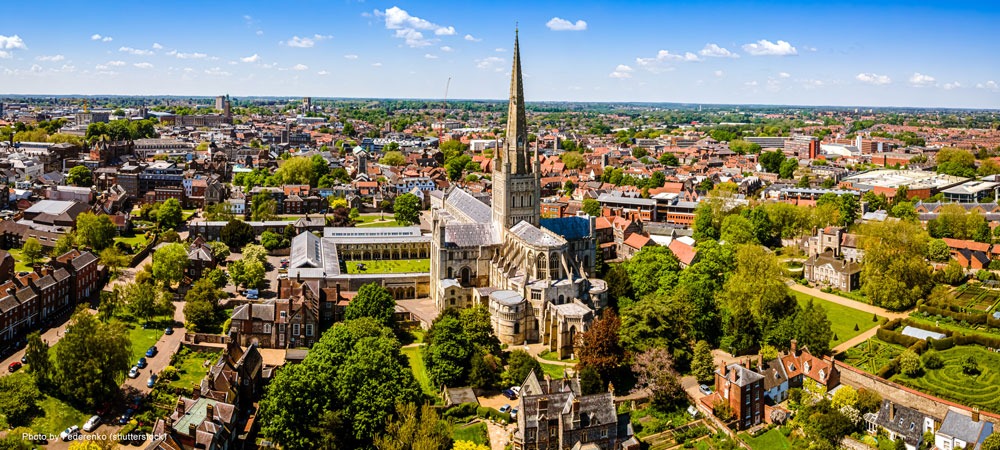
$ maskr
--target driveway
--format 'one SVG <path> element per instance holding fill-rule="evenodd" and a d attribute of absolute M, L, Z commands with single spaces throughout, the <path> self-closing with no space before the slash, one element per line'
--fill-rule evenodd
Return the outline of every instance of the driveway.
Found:
<path fill-rule="evenodd" d="M 510 442 L 512 434 L 516 427 L 514 424 L 508 424 L 507 427 L 489 420 L 486 421 L 491 450 L 504 450 L 506 446 Z"/>
<path fill-rule="evenodd" d="M 182 326 L 174 327 L 174 333 L 171 335 L 162 334 L 156 344 L 158 351 L 157 355 L 150 358 L 146 358 L 148 364 L 146 368 L 140 370 L 140 376 L 136 378 L 127 378 L 123 386 L 133 387 L 143 394 L 147 394 L 152 390 L 145 385 L 151 373 L 159 374 L 170 362 L 171 357 L 178 351 L 184 336 L 185 331 Z M 175 309 L 174 320 L 179 323 L 183 324 L 184 320 L 183 310 L 184 302 L 174 302 Z M 131 362 L 134 366 L 135 361 Z"/>

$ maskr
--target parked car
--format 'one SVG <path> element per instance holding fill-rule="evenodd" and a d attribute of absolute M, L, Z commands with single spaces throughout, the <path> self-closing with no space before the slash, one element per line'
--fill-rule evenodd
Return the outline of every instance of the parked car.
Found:
<path fill-rule="evenodd" d="M 710 388 L 706 385 L 705 384 L 701 384 L 700 386 L 699 384 L 699 391 L 703 394 L 707 396 L 707 395 L 711 395 L 712 392 Z"/>
<path fill-rule="evenodd" d="M 511 406 L 508 404 L 504 404 L 499 410 L 500 413 L 507 413 L 511 410 Z"/>
<path fill-rule="evenodd" d="M 143 368 L 147 367 L 147 361 L 145 357 L 140 357 L 136 365 L 139 369 L 143 369 Z"/>
<path fill-rule="evenodd" d="M 518 396 L 520 395 L 521 386 L 513 386 L 509 388 L 512 391 Z"/>
<path fill-rule="evenodd" d="M 101 418 L 97 415 L 93 415 L 84 425 L 83 430 L 87 432 L 91 432 L 100 426 L 101 422 Z"/>
<path fill-rule="evenodd" d="M 13 361 L 15 362 L 10 363 L 8 367 L 9 372 L 14 372 L 18 370 L 22 367 L 22 363 L 17 361 Z"/>
<path fill-rule="evenodd" d="M 22 364 L 27 364 L 27 356 L 25 355 L 23 356 L 22 356 L 21 360 L 20 360 Z"/>
<path fill-rule="evenodd" d="M 128 377 L 133 379 L 138 377 L 139 375 L 139 367 L 137 366 L 133 366 L 128 373 Z"/>
<path fill-rule="evenodd" d="M 156 346 L 151 346 L 146 352 L 144 356 L 148 358 L 155 357 L 158 352 Z"/>
<path fill-rule="evenodd" d="M 59 435 L 60 439 L 64 441 L 68 441 L 80 435 L 80 429 L 77 425 L 73 425 L 65 430 Z"/>
<path fill-rule="evenodd" d="M 134 414 L 135 410 L 131 408 L 128 408 L 125 413 L 120 416 L 117 421 L 118 425 L 123 425 L 127 424 Z"/>
<path fill-rule="evenodd" d="M 152 373 L 147 381 L 147 386 L 148 388 L 152 388 L 155 384 L 157 380 L 157 375 Z"/>
<path fill-rule="evenodd" d="M 173 328 L 171 327 L 167 327 L 164 332 L 165 335 L 172 335 L 174 332 Z"/>
<path fill-rule="evenodd" d="M 513 400 L 517 398 L 517 394 L 513 391 L 511 389 L 507 389 L 503 391 L 502 390 L 502 395 L 511 400 Z"/>

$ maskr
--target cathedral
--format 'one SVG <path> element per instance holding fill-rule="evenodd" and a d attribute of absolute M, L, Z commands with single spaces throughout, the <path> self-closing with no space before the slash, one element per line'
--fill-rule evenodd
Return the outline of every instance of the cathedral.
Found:
<path fill-rule="evenodd" d="M 518 41 L 515 35 L 506 136 L 501 147 L 497 149 L 493 166 L 491 204 L 487 205 L 457 186 L 447 192 L 441 206 L 432 211 L 430 293 L 438 310 L 485 305 L 489 310 L 494 331 L 501 342 L 510 345 L 542 342 L 564 359 L 572 354 L 575 334 L 588 328 L 595 311 L 605 306 L 607 286 L 603 280 L 594 278 L 595 246 L 594 219 L 587 216 L 550 219 L 540 218 L 540 164 L 536 147 L 532 154 L 529 148 Z"/>

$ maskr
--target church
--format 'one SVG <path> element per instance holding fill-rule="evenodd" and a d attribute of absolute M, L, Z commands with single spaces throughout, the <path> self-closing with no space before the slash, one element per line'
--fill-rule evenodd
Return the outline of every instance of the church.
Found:
<path fill-rule="evenodd" d="M 430 276 L 430 294 L 438 310 L 486 305 L 490 312 L 494 331 L 501 342 L 510 345 L 542 342 L 564 359 L 572 354 L 575 334 L 587 330 L 595 312 L 606 305 L 606 282 L 594 277 L 595 247 L 594 219 L 588 216 L 548 219 L 540 218 L 540 165 L 537 148 L 531 153 L 529 148 L 518 40 L 515 35 L 506 136 L 501 147 L 497 149 L 493 166 L 491 204 L 487 205 L 457 186 L 446 192 L 441 206 L 432 210 L 432 226 Z"/>

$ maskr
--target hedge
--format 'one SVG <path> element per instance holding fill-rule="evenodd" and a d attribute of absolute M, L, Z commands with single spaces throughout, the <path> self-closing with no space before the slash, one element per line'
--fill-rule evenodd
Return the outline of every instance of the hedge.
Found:
<path fill-rule="evenodd" d="M 904 347 L 909 347 L 915 344 L 919 339 L 909 336 L 903 335 L 902 333 L 886 328 L 879 328 L 876 333 L 877 337 L 881 340 L 890 343 L 900 345 Z"/>
<path fill-rule="evenodd" d="M 968 313 L 955 311 L 951 305 L 946 309 L 930 305 L 920 305 L 917 310 L 928 314 L 951 317 L 957 321 L 975 325 L 980 325 L 985 324 L 990 327 L 1000 328 L 1000 319 L 995 319 L 990 315 L 986 313 Z"/>
<path fill-rule="evenodd" d="M 464 403 L 450 407 L 441 415 L 445 418 L 452 419 L 464 419 L 477 414 L 478 403 Z"/>
<path fill-rule="evenodd" d="M 501 413 L 497 410 L 492 408 L 484 407 L 481 406 L 476 409 L 476 415 L 483 418 L 488 418 L 498 422 L 502 421 L 506 423 L 511 422 L 511 418 L 509 413 Z"/>
<path fill-rule="evenodd" d="M 932 345 L 934 349 L 940 351 L 952 348 L 955 344 L 955 337 L 947 337 L 949 338 L 937 339 L 932 340 Z"/>

